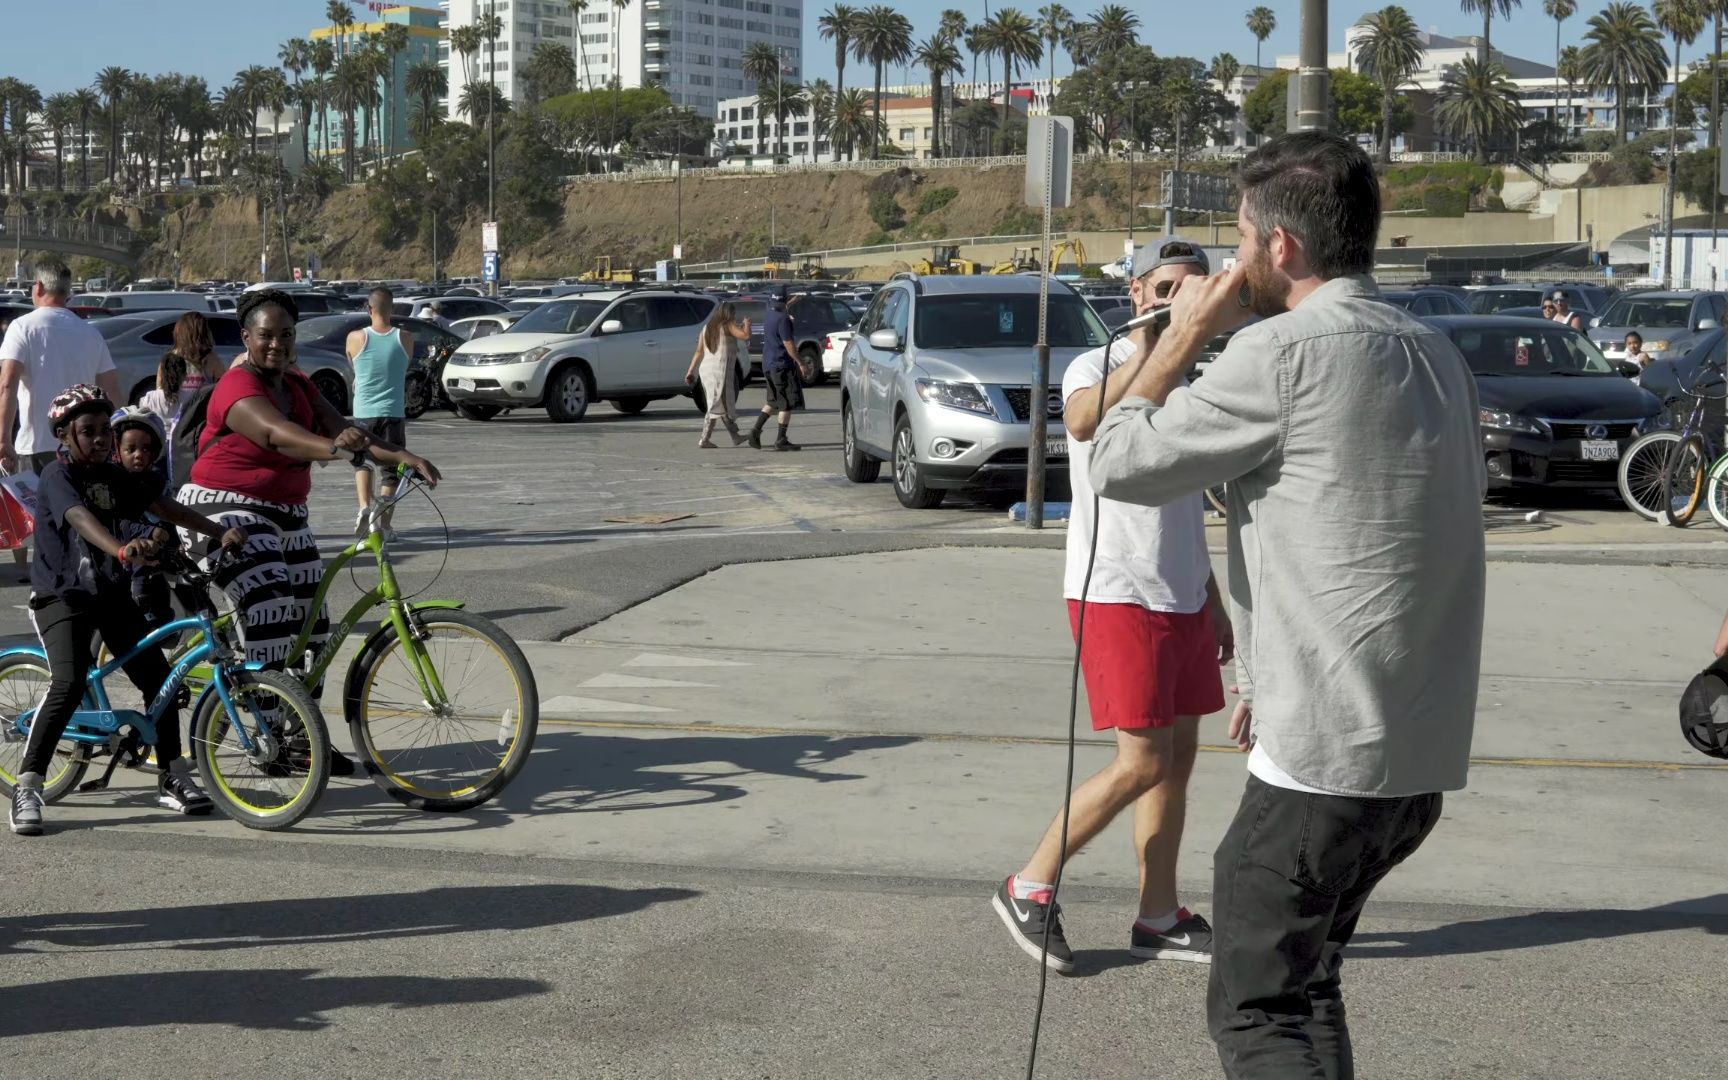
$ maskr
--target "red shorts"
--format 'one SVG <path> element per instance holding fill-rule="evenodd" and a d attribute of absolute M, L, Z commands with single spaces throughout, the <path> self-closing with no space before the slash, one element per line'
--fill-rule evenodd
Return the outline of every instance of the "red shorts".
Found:
<path fill-rule="evenodd" d="M 1225 705 L 1216 638 L 1209 609 L 1190 614 L 1151 611 L 1131 603 L 1088 603 L 1081 659 L 1094 730 L 1164 728 L 1173 726 L 1178 716 L 1202 716 L 1222 710 Z M 1071 627 L 1078 636 L 1080 603 L 1068 600 Z"/>

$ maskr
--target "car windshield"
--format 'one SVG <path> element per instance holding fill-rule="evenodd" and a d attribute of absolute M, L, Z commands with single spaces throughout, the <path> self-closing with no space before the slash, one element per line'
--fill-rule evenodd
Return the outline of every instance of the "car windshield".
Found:
<path fill-rule="evenodd" d="M 1539 306 L 1543 297 L 1541 290 L 1533 289 L 1489 289 L 1476 291 L 1471 298 L 1469 307 L 1472 312 L 1480 314 L 1491 314 L 1510 308 Z"/>
<path fill-rule="evenodd" d="M 1677 329 L 1688 328 L 1694 301 L 1687 297 L 1669 298 L 1628 297 L 1615 302 L 1601 318 L 1602 326 Z"/>
<path fill-rule="evenodd" d="M 512 333 L 576 334 L 583 332 L 609 305 L 609 301 L 581 299 L 551 301 L 540 305 L 516 322 L 511 328 Z"/>
<path fill-rule="evenodd" d="M 308 344 L 344 344 L 347 335 L 370 321 L 365 318 L 352 315 L 327 315 L 303 320 L 296 325 L 296 337 L 300 342 Z"/>
<path fill-rule="evenodd" d="M 1463 354 L 1473 374 L 1493 376 L 1587 375 L 1592 376 L 1618 376 L 1618 370 L 1580 333 L 1556 324 L 1553 328 L 1457 327 L 1451 337 Z"/>
<path fill-rule="evenodd" d="M 1038 296 L 1030 293 L 930 296 L 918 301 L 914 342 L 923 349 L 1014 348 L 1035 348 L 1038 337 Z M 1050 346 L 1058 348 L 1092 348 L 1104 345 L 1109 335 L 1098 315 L 1078 295 L 1050 295 L 1047 339 Z"/>

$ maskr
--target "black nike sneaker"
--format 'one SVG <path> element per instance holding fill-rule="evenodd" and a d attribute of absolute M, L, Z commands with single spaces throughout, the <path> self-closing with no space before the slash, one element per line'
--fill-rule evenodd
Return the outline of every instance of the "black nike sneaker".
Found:
<path fill-rule="evenodd" d="M 1153 931 L 1135 923 L 1132 929 L 1130 953 L 1140 959 L 1172 960 L 1210 964 L 1212 957 L 1213 930 L 1203 917 L 1181 909 L 1181 919 L 1168 930 L 1161 932 Z"/>
<path fill-rule="evenodd" d="M 1050 891 L 1042 890 L 1027 899 L 1017 899 L 1013 893 L 1013 877 L 1009 876 L 998 888 L 993 898 L 992 905 L 1020 949 L 1035 959 L 1042 959 L 1054 971 L 1064 974 L 1071 973 L 1075 968 L 1073 956 L 1065 937 L 1060 919 L 1061 908 L 1053 903 Z M 1046 929 L 1048 929 L 1048 946 L 1046 955 Z"/>

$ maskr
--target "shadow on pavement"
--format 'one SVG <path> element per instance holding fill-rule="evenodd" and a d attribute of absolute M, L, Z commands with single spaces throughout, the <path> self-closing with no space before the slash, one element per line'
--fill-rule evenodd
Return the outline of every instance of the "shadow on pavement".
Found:
<path fill-rule="evenodd" d="M 248 901 L 134 910 L 54 913 L 7 919 L 0 927 L 0 954 L 38 951 L 22 942 L 44 942 L 56 949 L 101 949 L 108 952 L 130 948 L 217 951 L 309 943 L 372 941 L 475 932 L 540 928 L 636 912 L 660 903 L 688 899 L 700 894 L 687 888 L 625 888 L 564 884 L 526 884 L 435 888 L 413 892 Z M 167 976 L 154 976 L 156 994 L 170 987 L 173 997 L 196 1003 L 204 996 L 190 993 Z"/>
<path fill-rule="evenodd" d="M 1430 929 L 1403 933 L 1359 933 L 1354 937 L 1348 954 L 1354 959 L 1402 959 L 1512 951 L 1678 930 L 1700 929 L 1714 935 L 1728 935 L 1727 893 L 1640 910 L 1605 909 L 1545 912 L 1455 923 Z"/>
<path fill-rule="evenodd" d="M 529 766 L 496 802 L 510 811 L 598 812 L 655 809 L 729 801 L 749 794 L 746 788 L 729 782 L 752 776 L 778 776 L 824 783 L 863 779 L 861 774 L 820 772 L 816 768 L 863 751 L 895 748 L 917 741 L 909 736 L 830 736 L 818 735 L 634 737 L 571 732 L 549 733 L 542 728 Z"/>
<path fill-rule="evenodd" d="M 342 1008 L 383 1006 L 396 1009 L 491 1002 L 549 992 L 550 984 L 535 980 L 506 978 L 436 978 L 396 976 L 320 977 L 317 969 L 162 971 L 122 975 L 111 974 L 33 984 L 0 1014 L 0 1038 L 108 1028 L 135 1028 L 165 1025 L 225 1025 L 249 1029 L 316 1031 L 332 1025 L 323 1013 Z"/>

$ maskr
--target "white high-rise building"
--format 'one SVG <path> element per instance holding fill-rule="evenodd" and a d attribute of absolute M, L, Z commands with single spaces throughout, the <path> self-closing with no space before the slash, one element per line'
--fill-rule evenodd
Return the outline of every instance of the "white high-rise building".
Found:
<path fill-rule="evenodd" d="M 496 43 L 496 81 L 501 92 L 514 102 L 525 96 L 518 74 L 538 43 L 564 43 L 577 58 L 579 86 L 608 87 L 616 74 L 621 87 L 661 86 L 676 104 L 691 107 L 704 116 L 711 115 L 718 99 L 738 96 L 746 87 L 740 59 L 752 42 L 769 42 L 781 51 L 787 80 L 802 79 L 803 0 L 631 0 L 622 8 L 612 0 L 590 0 L 578 16 L 568 0 L 441 0 L 447 32 L 495 12 L 506 28 Z M 440 56 L 448 77 L 447 116 L 457 120 L 461 88 L 470 70 L 477 83 L 493 76 L 486 47 L 467 61 L 451 53 L 447 37 Z"/>

